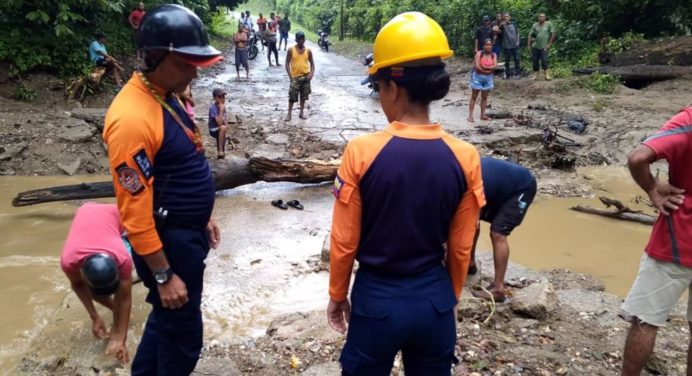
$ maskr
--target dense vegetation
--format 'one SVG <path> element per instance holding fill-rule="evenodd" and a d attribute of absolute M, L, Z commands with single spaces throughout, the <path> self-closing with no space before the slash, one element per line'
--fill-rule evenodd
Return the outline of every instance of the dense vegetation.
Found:
<path fill-rule="evenodd" d="M 345 35 L 363 39 L 372 40 L 381 26 L 396 14 L 410 10 L 419 10 L 433 17 L 443 26 L 453 48 L 460 53 L 468 54 L 472 49 L 475 28 L 478 26 L 483 15 L 493 16 L 497 11 L 508 11 L 519 26 L 522 38 L 526 37 L 539 12 L 545 12 L 558 29 L 559 40 L 550 54 L 576 64 L 590 65 L 596 62 L 596 52 L 602 37 L 620 37 L 626 34 L 652 37 L 690 33 L 692 22 L 692 3 L 688 0 L 338 0 L 273 0 L 275 8 L 283 13 L 288 11 L 293 19 L 314 30 L 330 24 L 333 35 L 338 35 L 342 29 L 340 10 L 343 2 L 343 31 Z"/>
<path fill-rule="evenodd" d="M 89 44 L 97 33 L 102 33 L 107 36 L 107 46 L 109 53 L 116 54 L 130 53 L 134 50 L 133 31 L 127 20 L 129 13 L 140 2 L 133 0 L 1 0 L 0 6 L 0 60 L 12 64 L 13 74 L 39 69 L 64 76 L 78 74 L 88 67 L 87 50 Z M 145 8 L 150 9 L 159 4 L 168 3 L 177 3 L 186 6 L 194 11 L 206 22 L 210 22 L 212 12 L 220 6 L 235 7 L 240 0 L 144 0 Z"/>
<path fill-rule="evenodd" d="M 602 45 L 612 49 L 618 49 L 644 37 L 689 34 L 692 23 L 692 3 L 688 0 L 337 0 L 266 0 L 267 5 L 281 13 L 290 13 L 292 19 L 313 31 L 326 26 L 336 37 L 342 30 L 346 36 L 368 41 L 372 40 L 381 26 L 393 16 L 403 11 L 418 10 L 427 13 L 443 25 L 452 46 L 459 54 L 468 54 L 472 47 L 474 31 L 483 15 L 492 15 L 497 11 L 510 11 L 518 24 L 524 39 L 538 12 L 545 12 L 558 29 L 559 40 L 550 53 L 557 66 L 597 64 L 597 53 L 603 37 L 623 37 Z M 64 77 L 83 73 L 90 65 L 87 58 L 87 48 L 97 32 L 107 35 L 107 49 L 113 54 L 131 54 L 134 48 L 133 31 L 127 21 L 128 13 L 138 4 L 137 0 L 1 0 L 0 6 L 0 62 L 9 62 L 14 74 L 41 69 Z M 234 8 L 244 0 L 144 0 L 147 9 L 162 3 L 172 2 L 184 5 L 194 10 L 206 24 L 213 28 L 228 23 L 223 15 L 214 15 L 219 7 Z M 342 19 L 340 10 L 344 9 Z"/>

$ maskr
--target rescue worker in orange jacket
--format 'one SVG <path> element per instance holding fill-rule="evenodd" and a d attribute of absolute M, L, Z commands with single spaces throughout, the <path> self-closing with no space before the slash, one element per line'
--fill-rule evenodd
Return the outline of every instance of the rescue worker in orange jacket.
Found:
<path fill-rule="evenodd" d="M 456 330 L 454 311 L 465 279 L 480 209 L 485 203 L 478 151 L 471 145 L 445 133 L 440 124 L 431 123 L 428 104 L 445 97 L 450 85 L 450 77 L 442 60 L 453 55 L 443 31 L 438 23 L 420 12 L 409 12 L 395 17 L 380 30 L 374 43 L 374 64 L 369 70 L 370 78 L 379 94 L 381 106 L 390 123 L 386 130 L 352 139 L 346 146 L 333 191 L 336 198 L 332 223 L 328 317 L 329 324 L 340 333 L 349 330 L 340 360 L 344 375 L 390 375 L 395 354 L 401 349 L 406 375 L 449 375 L 454 357 Z M 349 303 L 348 290 L 355 258 L 359 263 Z"/>
<path fill-rule="evenodd" d="M 210 46 L 201 20 L 189 9 L 176 5 L 162 5 L 146 13 L 139 26 L 137 45 L 144 55 L 144 68 L 136 72 L 113 101 L 106 115 L 104 133 L 121 222 L 135 251 L 133 259 L 137 272 L 149 290 L 147 301 L 152 308 L 132 365 L 132 375 L 188 375 L 193 372 L 202 348 L 202 317 L 200 308 L 205 260 L 210 247 L 216 248 L 220 240 L 219 230 L 211 218 L 215 196 L 214 182 L 205 156 L 199 131 L 175 93 L 182 92 L 197 75 L 197 68 L 208 66 L 222 59 L 219 51 Z"/>

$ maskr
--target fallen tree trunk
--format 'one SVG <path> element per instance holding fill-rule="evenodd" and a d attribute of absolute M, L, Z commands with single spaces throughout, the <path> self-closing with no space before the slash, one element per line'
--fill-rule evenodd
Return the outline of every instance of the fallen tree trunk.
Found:
<path fill-rule="evenodd" d="M 217 191 L 228 189 L 261 181 L 275 182 L 282 181 L 304 183 L 302 184 L 317 183 L 334 180 L 340 162 L 274 160 L 258 157 L 247 159 L 236 157 L 230 157 L 223 160 L 212 161 L 211 166 Z M 106 182 L 85 183 L 74 185 L 61 186 L 21 192 L 12 200 L 12 205 L 17 207 L 49 202 L 114 197 L 114 191 L 111 180 Z"/>
<path fill-rule="evenodd" d="M 660 65 L 671 65 L 688 66 L 692 65 L 692 35 L 678 37 L 650 40 L 635 44 L 628 49 L 615 55 L 609 55 L 603 56 L 610 66 L 627 66 L 639 64 Z"/>
<path fill-rule="evenodd" d="M 630 66 L 603 66 L 597 69 L 585 68 L 576 68 L 572 70 L 574 74 L 591 74 L 597 71 L 601 73 L 618 76 L 621 80 L 626 82 L 631 81 L 641 81 L 646 82 L 666 80 L 682 77 L 688 75 L 692 75 L 692 66 L 679 66 L 657 65 L 632 65 Z"/>
<path fill-rule="evenodd" d="M 605 209 L 593 208 L 593 207 L 577 205 L 569 209 L 579 212 L 597 215 L 610 218 L 622 220 L 644 224 L 649 225 L 653 225 L 656 217 L 647 214 L 624 211 L 610 211 Z"/>

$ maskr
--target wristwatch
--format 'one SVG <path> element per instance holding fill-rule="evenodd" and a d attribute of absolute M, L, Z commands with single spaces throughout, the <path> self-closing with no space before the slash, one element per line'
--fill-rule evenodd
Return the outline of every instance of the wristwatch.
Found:
<path fill-rule="evenodd" d="M 159 285 L 163 285 L 167 283 L 171 277 L 172 277 L 173 273 L 172 269 L 169 267 L 165 269 L 161 269 L 154 271 L 153 275 L 155 280 Z"/>

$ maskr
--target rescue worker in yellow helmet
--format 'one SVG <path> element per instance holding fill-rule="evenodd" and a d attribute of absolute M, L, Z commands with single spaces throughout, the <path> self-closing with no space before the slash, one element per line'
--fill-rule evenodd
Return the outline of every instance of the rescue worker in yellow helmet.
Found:
<path fill-rule="evenodd" d="M 412 12 L 396 16 L 379 31 L 374 46 L 374 65 L 368 70 L 389 125 L 385 130 L 355 138 L 347 144 L 332 192 L 336 198 L 332 225 L 328 317 L 329 324 L 340 333 L 348 332 L 340 360 L 344 375 L 389 375 L 397 351 L 402 350 L 406 375 L 450 375 L 456 339 L 455 310 L 467 272 L 470 253 L 481 207 L 485 204 L 478 151 L 472 145 L 447 134 L 440 125 L 432 122 L 429 115 L 429 104 L 446 96 L 450 85 L 450 77 L 442 60 L 453 55 L 443 31 L 438 23 L 422 13 Z M 348 290 L 355 258 L 359 263 L 349 303 Z"/>

